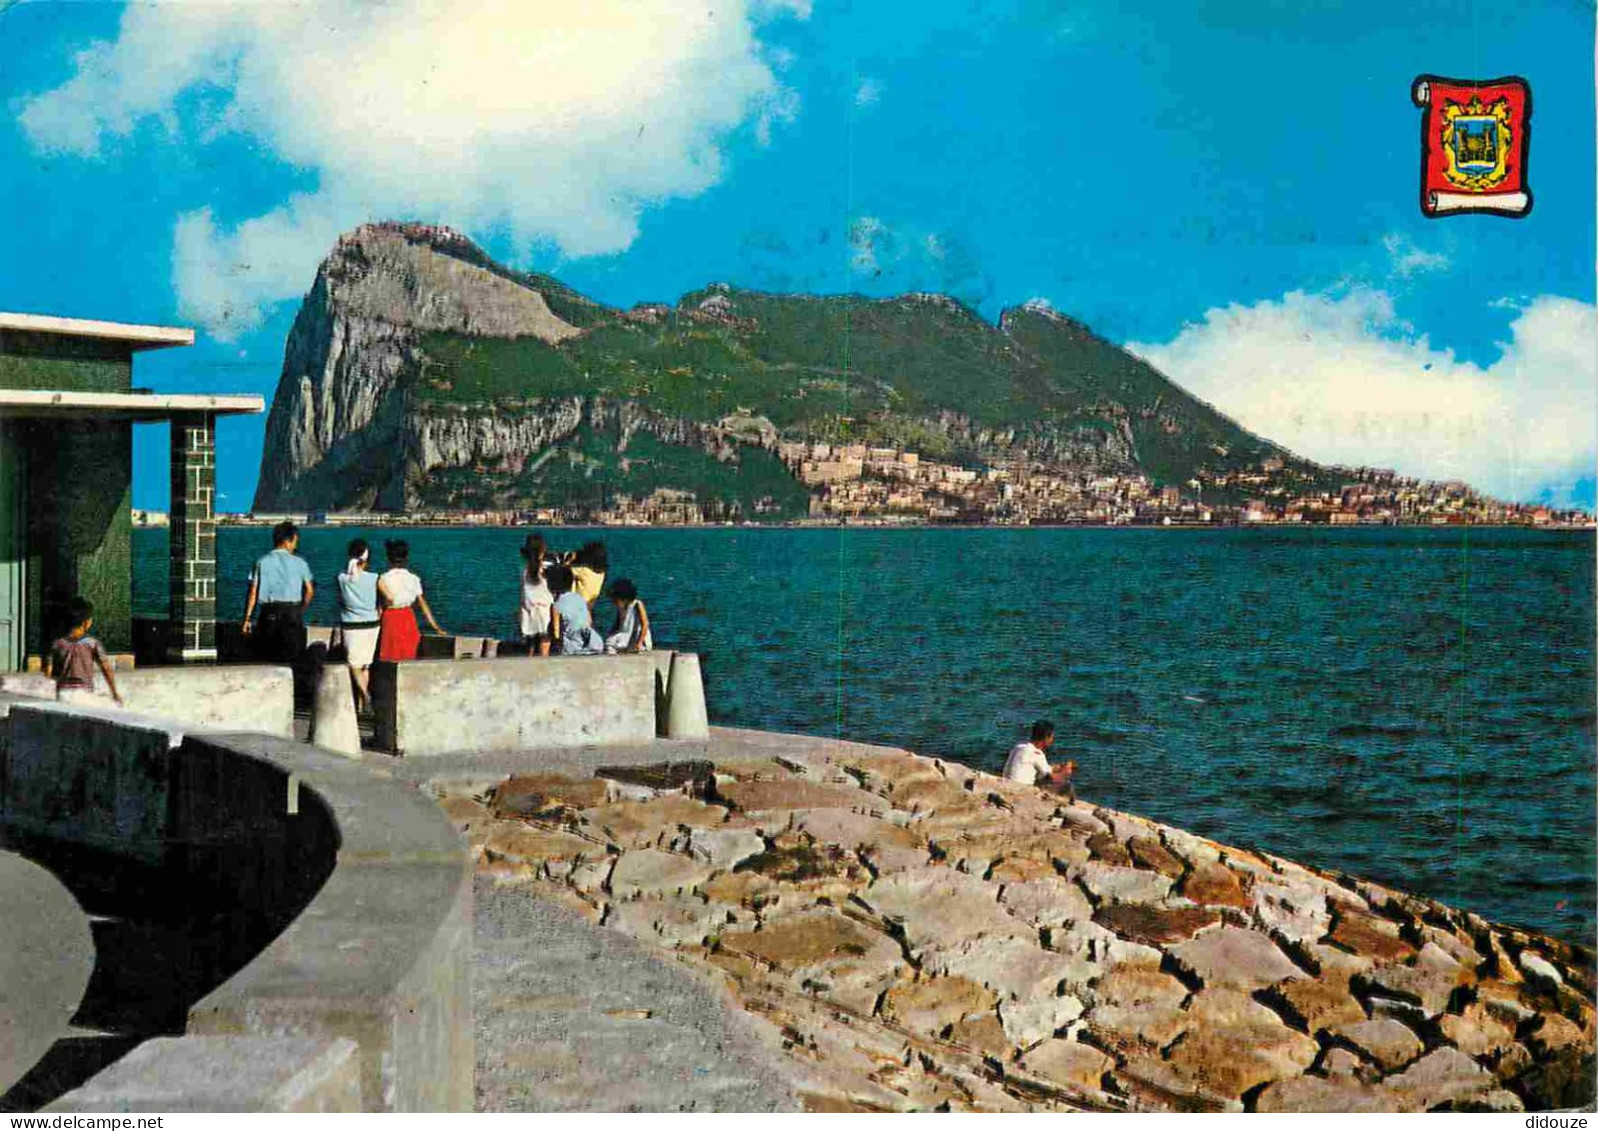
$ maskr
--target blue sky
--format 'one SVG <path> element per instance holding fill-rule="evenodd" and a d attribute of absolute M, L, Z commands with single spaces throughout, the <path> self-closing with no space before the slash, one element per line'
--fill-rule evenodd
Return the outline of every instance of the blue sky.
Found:
<path fill-rule="evenodd" d="M 770 290 L 955 293 L 992 319 L 1005 307 L 1039 297 L 1131 347 L 1244 423 L 1315 458 L 1468 479 L 1503 495 L 1593 505 L 1595 428 L 1593 11 L 1571 0 L 1530 5 L 1347 3 L 933 3 L 911 6 L 768 0 L 572 5 L 491 1 L 388 4 L 379 19 L 334 4 L 216 6 L 24 0 L 0 16 L 2 206 L 15 221 L 0 244 L 0 309 L 199 326 L 199 346 L 140 358 L 137 382 L 163 390 L 259 391 L 271 399 L 293 310 L 334 234 L 368 218 L 418 218 L 456 225 L 506 261 L 551 272 L 606 303 L 668 300 L 715 279 Z M 1479 215 L 1427 221 L 1417 207 L 1419 113 L 1408 94 L 1419 72 L 1481 78 L 1521 73 L 1534 88 L 1533 214 L 1517 222 Z M 220 483 L 227 509 L 247 508 L 258 467 L 263 419 L 224 423 Z M 163 437 L 143 428 L 136 456 L 136 504 L 165 505 Z"/>

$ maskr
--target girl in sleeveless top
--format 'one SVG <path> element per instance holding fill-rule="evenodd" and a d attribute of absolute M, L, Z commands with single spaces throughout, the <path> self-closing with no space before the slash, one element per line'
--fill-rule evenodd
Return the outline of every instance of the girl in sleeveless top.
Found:
<path fill-rule="evenodd" d="M 358 710 L 369 710 L 369 668 L 375 658 L 380 626 L 376 575 L 369 569 L 369 547 L 366 541 L 358 538 L 349 543 L 347 568 L 338 578 L 340 609 L 340 627 Z"/>
<path fill-rule="evenodd" d="M 624 578 L 616 581 L 609 589 L 609 595 L 615 604 L 616 618 L 611 634 L 606 638 L 606 651 L 626 653 L 647 652 L 652 651 L 652 634 L 647 610 L 637 593 L 636 587 L 630 579 Z"/>
<path fill-rule="evenodd" d="M 380 632 L 377 657 L 380 661 L 391 662 L 415 659 L 419 650 L 420 633 L 414 609 L 419 606 L 433 633 L 446 635 L 437 623 L 424 596 L 421 579 L 408 568 L 409 546 L 405 540 L 391 540 L 384 543 L 389 567 L 378 580 L 378 596 L 381 609 Z"/>
<path fill-rule="evenodd" d="M 546 568 L 550 563 L 546 545 L 542 536 L 528 535 L 521 552 L 525 564 L 521 571 L 518 628 L 529 655 L 547 656 L 550 652 L 552 607 L 555 599 L 549 588 L 545 574 Z"/>

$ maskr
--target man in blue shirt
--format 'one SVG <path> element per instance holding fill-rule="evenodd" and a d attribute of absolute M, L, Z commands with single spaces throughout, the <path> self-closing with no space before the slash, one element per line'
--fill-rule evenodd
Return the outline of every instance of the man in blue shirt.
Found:
<path fill-rule="evenodd" d="M 294 523 L 285 521 L 273 528 L 274 549 L 257 560 L 251 574 L 242 631 L 253 638 L 253 653 L 260 662 L 287 664 L 295 667 L 297 683 L 302 675 L 300 668 L 306 643 L 304 613 L 314 594 L 314 585 L 309 565 L 297 555 L 298 531 Z M 252 627 L 252 616 L 259 609 L 259 620 Z"/>

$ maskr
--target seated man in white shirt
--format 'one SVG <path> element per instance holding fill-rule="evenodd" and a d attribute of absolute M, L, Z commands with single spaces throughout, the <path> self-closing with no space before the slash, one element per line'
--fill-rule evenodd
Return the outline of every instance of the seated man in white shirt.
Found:
<path fill-rule="evenodd" d="M 1039 775 L 1043 778 L 1042 785 L 1065 793 L 1073 803 L 1075 798 L 1072 782 L 1075 766 L 1074 761 L 1068 761 L 1056 768 L 1051 768 L 1046 753 L 1055 741 L 1055 727 L 1050 721 L 1040 720 L 1033 724 L 1029 741 L 1016 744 L 1009 752 L 1001 775 L 1006 779 L 1026 784 L 1039 784 Z"/>

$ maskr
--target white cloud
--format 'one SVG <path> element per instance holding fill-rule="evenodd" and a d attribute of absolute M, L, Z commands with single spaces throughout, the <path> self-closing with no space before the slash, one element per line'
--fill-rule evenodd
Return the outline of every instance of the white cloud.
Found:
<path fill-rule="evenodd" d="M 851 222 L 848 232 L 848 240 L 851 251 L 851 267 L 855 272 L 865 275 L 881 274 L 883 260 L 893 258 L 896 239 L 891 228 L 877 217 L 861 216 Z"/>
<path fill-rule="evenodd" d="M 951 295 L 975 308 L 992 294 L 993 284 L 963 242 L 955 235 L 890 224 L 879 217 L 857 216 L 848 227 L 851 271 L 902 292 L 937 292 Z"/>
<path fill-rule="evenodd" d="M 1417 274 L 1448 269 L 1450 265 L 1450 257 L 1441 253 L 1424 251 L 1403 233 L 1393 232 L 1383 237 L 1382 244 L 1388 256 L 1390 273 L 1402 280 Z"/>
<path fill-rule="evenodd" d="M 365 6 L 338 2 L 193 4 L 171 1 L 127 5 L 115 41 L 94 43 L 78 55 L 72 79 L 23 103 L 19 119 L 37 150 L 95 157 L 151 119 L 183 143 L 204 144 L 223 133 L 247 133 L 281 161 L 314 174 L 318 188 L 231 228 L 203 209 L 178 219 L 173 262 L 184 309 L 233 334 L 252 323 L 264 305 L 301 294 L 335 233 L 372 218 L 414 217 L 474 228 L 503 225 L 523 247 L 547 240 L 572 257 L 619 251 L 636 237 L 640 213 L 653 202 L 700 193 L 722 176 L 724 143 L 733 131 L 750 126 L 761 140 L 798 108 L 759 36 L 766 20 L 808 15 L 808 0 L 451 0 L 402 0 Z"/>
<path fill-rule="evenodd" d="M 880 100 L 882 93 L 882 86 L 880 82 L 868 77 L 862 77 L 857 84 L 854 101 L 857 107 L 865 108 L 875 106 Z"/>
<path fill-rule="evenodd" d="M 179 317 L 206 326 L 217 337 L 228 342 L 256 328 L 270 305 L 308 290 L 311 273 L 349 222 L 342 221 L 336 204 L 316 195 L 297 194 L 281 207 L 222 232 L 208 207 L 180 215 L 174 230 L 172 260 L 173 284 L 179 300 Z"/>
<path fill-rule="evenodd" d="M 1572 501 L 1580 479 L 1592 477 L 1598 453 L 1598 308 L 1578 300 L 1545 294 L 1520 304 L 1498 358 L 1485 368 L 1459 359 L 1398 318 L 1390 295 L 1378 289 L 1356 287 L 1333 293 L 1290 292 L 1280 300 L 1212 309 L 1167 343 L 1132 343 L 1128 346 L 1187 388 L 1253 430 L 1307 457 L 1330 463 L 1391 467 L 1410 475 L 1441 479 L 1460 478 L 1493 495 L 1520 500 Z"/>

